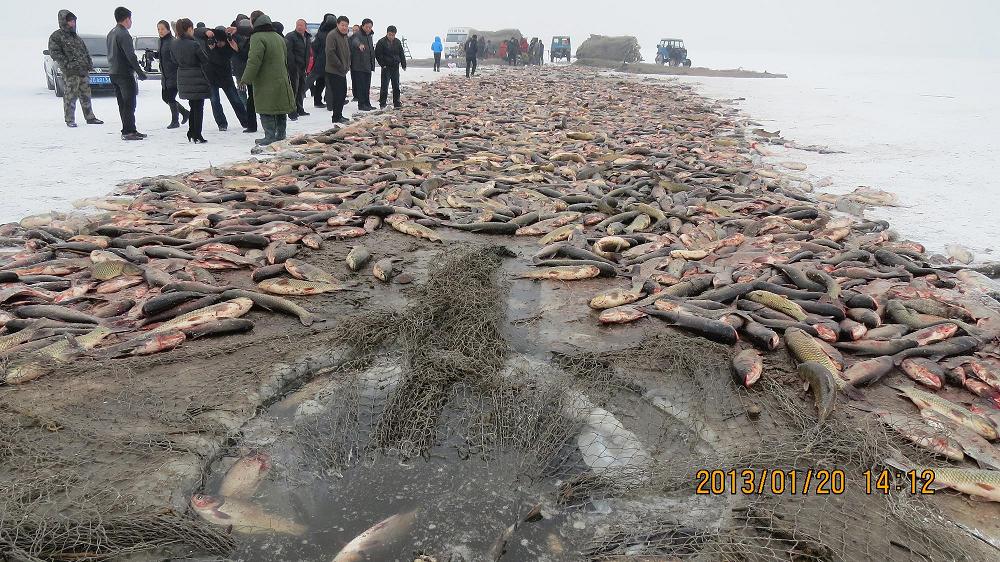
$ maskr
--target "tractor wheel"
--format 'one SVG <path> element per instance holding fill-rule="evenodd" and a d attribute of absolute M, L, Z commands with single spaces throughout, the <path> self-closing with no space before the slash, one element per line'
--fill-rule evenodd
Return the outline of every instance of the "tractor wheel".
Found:
<path fill-rule="evenodd" d="M 690 68 L 692 64 L 691 60 L 689 59 L 685 59 L 682 66 Z"/>
<path fill-rule="evenodd" d="M 65 81 L 60 77 L 55 78 L 55 96 L 62 98 L 65 94 Z"/>

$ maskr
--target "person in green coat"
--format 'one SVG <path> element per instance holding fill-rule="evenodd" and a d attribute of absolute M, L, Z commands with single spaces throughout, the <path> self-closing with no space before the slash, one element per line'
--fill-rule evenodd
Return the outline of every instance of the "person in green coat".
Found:
<path fill-rule="evenodd" d="M 287 50 L 285 38 L 277 32 L 268 16 L 263 14 L 254 19 L 247 65 L 240 82 L 253 87 L 255 107 L 256 111 L 260 115 L 265 134 L 264 138 L 256 140 L 257 144 L 264 145 L 286 139 L 287 115 L 296 109 L 296 103 L 289 79 L 287 68 Z"/>

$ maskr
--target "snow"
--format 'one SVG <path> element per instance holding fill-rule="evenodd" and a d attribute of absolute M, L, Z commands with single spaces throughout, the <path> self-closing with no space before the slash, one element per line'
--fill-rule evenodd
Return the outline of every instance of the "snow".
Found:
<path fill-rule="evenodd" d="M 47 88 L 42 68 L 41 41 L 29 41 L 12 45 L 8 42 L 4 51 L 30 53 L 21 57 L 4 57 L 0 64 L 5 81 L 0 86 L 0 122 L 3 126 L 3 135 L 0 139 L 0 168 L 6 181 L 0 182 L 0 223 L 18 220 L 24 216 L 54 210 L 69 210 L 73 200 L 108 194 L 119 184 L 142 177 L 185 172 L 248 159 L 255 139 L 263 136 L 262 130 L 255 134 L 244 134 L 227 102 L 222 100 L 230 127 L 227 132 L 219 132 L 206 99 L 204 135 L 209 142 L 199 146 L 186 141 L 186 124 L 179 129 L 167 130 L 171 112 L 162 100 L 159 80 L 140 82 L 136 117 L 138 130 L 150 136 L 144 141 L 125 142 L 120 139 L 121 124 L 114 95 L 103 94 L 93 98 L 94 111 L 105 125 L 86 125 L 78 103 L 76 117 L 79 128 L 71 129 L 64 124 L 62 100 Z M 321 131 L 332 127 L 330 113 L 321 108 L 314 108 L 311 96 L 306 97 L 305 108 L 311 115 L 288 122 L 288 135 Z M 443 68 L 440 74 L 424 68 L 412 68 L 401 73 L 403 104 L 411 96 L 419 95 L 415 89 L 422 83 L 452 74 L 462 74 L 465 70 Z M 378 69 L 373 77 L 372 101 L 377 105 L 380 75 Z M 356 114 L 356 103 L 350 103 L 344 114 Z"/>

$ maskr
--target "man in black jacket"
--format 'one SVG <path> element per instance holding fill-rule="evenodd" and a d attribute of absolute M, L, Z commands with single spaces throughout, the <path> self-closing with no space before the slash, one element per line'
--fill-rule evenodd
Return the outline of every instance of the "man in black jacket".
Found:
<path fill-rule="evenodd" d="M 75 116 L 76 102 L 78 98 L 87 124 L 102 124 L 103 122 L 97 119 L 92 109 L 89 73 L 93 66 L 90 55 L 85 44 L 76 32 L 77 18 L 70 10 L 60 10 L 57 15 L 59 27 L 49 38 L 48 47 L 49 54 L 60 70 L 65 85 L 63 99 L 65 123 L 70 127 L 76 127 Z"/>
<path fill-rule="evenodd" d="M 303 19 L 298 19 L 295 28 L 285 36 L 287 49 L 288 73 L 296 101 L 296 111 L 288 115 L 290 120 L 296 120 L 300 116 L 310 115 L 303 109 L 303 101 L 306 89 L 306 74 L 309 58 L 312 35 L 307 30 L 307 22 Z"/>
<path fill-rule="evenodd" d="M 464 49 L 466 61 L 466 74 L 467 78 L 474 76 L 478 65 L 478 52 L 479 48 L 478 37 L 475 33 L 465 42 Z"/>
<path fill-rule="evenodd" d="M 373 38 L 373 20 L 365 18 L 358 32 L 351 37 L 351 71 L 354 93 L 358 100 L 358 106 L 360 111 L 371 111 L 376 108 L 370 104 L 370 93 L 372 74 L 375 68 L 375 60 Z"/>
<path fill-rule="evenodd" d="M 393 24 L 387 27 L 387 35 L 379 40 L 375 48 L 375 56 L 381 70 L 380 108 L 385 109 L 387 105 L 388 93 L 388 87 L 391 81 L 393 92 L 393 104 L 397 109 L 402 107 L 400 96 L 400 67 L 405 71 L 407 67 L 406 57 L 401 43 L 396 37 L 397 29 Z"/>
<path fill-rule="evenodd" d="M 314 100 L 314 107 L 325 108 L 326 106 L 323 100 L 323 93 L 326 88 L 326 83 L 325 68 L 326 64 L 325 51 L 326 40 L 328 35 L 336 26 L 336 16 L 332 14 L 327 13 L 324 17 L 323 21 L 312 43 L 313 65 L 309 78 L 311 85 L 311 90 Z"/>
<path fill-rule="evenodd" d="M 114 87 L 122 123 L 122 139 L 127 141 L 142 140 L 147 136 L 136 131 L 135 115 L 137 99 L 137 90 L 136 75 L 142 80 L 146 80 L 146 75 L 135 55 L 133 40 L 128 30 L 132 27 L 132 12 L 125 7 L 117 7 L 114 12 L 116 25 L 107 35 L 107 46 L 111 81 Z"/>

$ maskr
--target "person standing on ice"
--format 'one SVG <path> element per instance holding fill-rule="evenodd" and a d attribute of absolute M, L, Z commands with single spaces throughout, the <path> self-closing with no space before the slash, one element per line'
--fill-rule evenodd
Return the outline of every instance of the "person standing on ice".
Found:
<path fill-rule="evenodd" d="M 464 50 L 466 61 L 466 74 L 467 78 L 474 76 L 478 66 L 478 48 L 479 50 L 478 36 L 474 34 L 464 43 Z"/>
<path fill-rule="evenodd" d="M 132 27 L 132 12 L 125 7 L 119 7 L 113 12 L 117 23 L 107 36 L 107 48 L 111 81 L 114 87 L 122 123 L 122 139 L 128 141 L 144 140 L 146 135 L 138 132 L 136 128 L 135 116 L 138 88 L 136 77 L 144 81 L 147 77 L 135 55 L 134 41 L 128 30 Z"/>
<path fill-rule="evenodd" d="M 314 101 L 314 107 L 321 108 L 326 108 L 327 106 L 323 99 L 323 92 L 328 89 L 325 71 L 326 62 L 325 47 L 328 35 L 336 26 L 336 15 L 328 13 L 324 15 L 323 21 L 312 43 L 313 63 L 312 71 L 309 78 L 312 84 L 311 91 Z M 327 97 L 329 100 L 329 94 L 327 91 Z"/>
<path fill-rule="evenodd" d="M 233 78 L 231 60 L 239 48 L 234 37 L 236 29 L 220 26 L 213 29 L 196 29 L 195 37 L 203 41 L 209 58 L 208 75 L 209 82 L 212 87 L 211 104 L 213 116 L 220 131 L 228 131 L 228 121 L 221 102 L 222 94 L 226 97 L 240 124 L 245 130 L 251 128 L 248 118 L 245 104 L 240 97 Z"/>
<path fill-rule="evenodd" d="M 351 67 L 351 61 L 350 44 L 347 36 L 349 29 L 349 19 L 345 16 L 340 16 L 334 29 L 329 32 L 325 45 L 325 70 L 328 84 L 327 101 L 327 106 L 332 112 L 332 123 L 337 124 L 343 124 L 350 121 L 343 115 L 343 109 L 347 99 L 347 75 Z"/>
<path fill-rule="evenodd" d="M 371 19 L 365 18 L 358 32 L 350 38 L 351 52 L 351 68 L 352 86 L 355 96 L 358 100 L 358 106 L 360 111 L 371 111 L 376 109 L 370 102 L 370 92 L 372 77 L 375 68 L 374 45 L 372 38 L 373 34 L 373 23 Z"/>
<path fill-rule="evenodd" d="M 161 78 L 161 97 L 171 110 L 171 121 L 167 128 L 171 129 L 180 128 L 179 116 L 185 124 L 189 117 L 189 111 L 177 103 L 177 76 L 178 64 L 172 50 L 174 38 L 170 30 L 170 24 L 162 19 L 157 25 L 160 42 L 156 57 L 160 60 Z"/>
<path fill-rule="evenodd" d="M 251 36 L 248 60 L 241 82 L 253 87 L 255 106 L 265 133 L 264 137 L 255 141 L 261 146 L 286 139 L 287 116 L 296 109 L 295 95 L 288 77 L 287 62 L 287 44 L 283 36 L 277 33 L 271 20 L 267 15 L 261 14 L 253 22 L 253 32 Z"/>
<path fill-rule="evenodd" d="M 443 51 L 443 44 L 441 38 L 438 36 L 436 36 L 432 45 L 432 49 L 434 60 L 434 72 L 440 72 L 441 64 L 441 59 Z"/>
<path fill-rule="evenodd" d="M 393 104 L 396 109 L 402 108 L 400 92 L 400 68 L 405 71 L 407 67 L 406 57 L 401 43 L 396 37 L 398 30 L 393 24 L 387 27 L 386 36 L 379 40 L 375 48 L 375 57 L 381 68 L 380 108 L 385 109 L 387 104 L 388 96 L 388 89 L 391 82 L 393 93 Z"/>
<path fill-rule="evenodd" d="M 306 73 L 309 60 L 312 36 L 307 29 L 307 22 L 303 19 L 297 19 L 294 30 L 288 33 L 285 37 L 287 43 L 288 61 L 288 72 L 292 87 L 296 97 L 297 106 L 295 111 L 289 114 L 288 119 L 297 120 L 299 116 L 306 116 L 310 114 L 304 110 L 303 103 L 307 85 Z"/>
<path fill-rule="evenodd" d="M 177 63 L 176 86 L 180 98 L 189 101 L 190 108 L 189 125 L 187 136 L 189 142 L 199 144 L 207 142 L 202 133 L 205 100 L 211 97 L 211 88 L 205 70 L 208 64 L 208 57 L 199 41 L 195 40 L 193 33 L 194 29 L 190 19 L 184 18 L 175 22 L 177 37 L 172 46 L 172 53 Z"/>
<path fill-rule="evenodd" d="M 104 124 L 93 113 L 91 98 L 91 89 L 89 83 L 89 73 L 93 66 L 87 47 L 76 31 L 77 17 L 68 10 L 60 10 L 57 15 L 59 28 L 50 35 L 48 46 L 49 54 L 60 70 L 65 84 L 63 99 L 64 117 L 67 126 L 73 128 L 77 127 L 75 120 L 76 102 L 78 98 L 87 124 Z"/>

